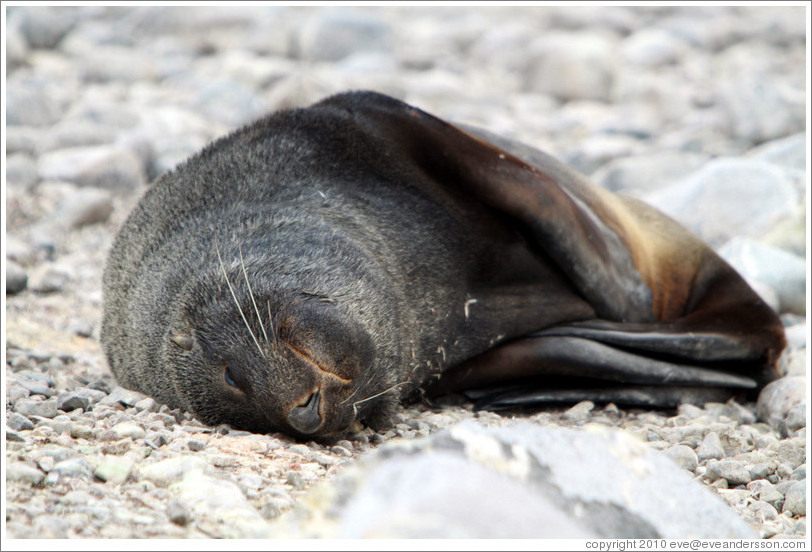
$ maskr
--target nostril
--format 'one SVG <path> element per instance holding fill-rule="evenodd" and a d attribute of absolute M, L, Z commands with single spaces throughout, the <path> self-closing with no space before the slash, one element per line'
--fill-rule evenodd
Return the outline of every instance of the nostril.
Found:
<path fill-rule="evenodd" d="M 321 427 L 322 421 L 319 411 L 320 398 L 318 390 L 311 395 L 306 404 L 292 408 L 288 415 L 288 421 L 293 428 L 298 431 L 305 434 L 313 433 Z"/>

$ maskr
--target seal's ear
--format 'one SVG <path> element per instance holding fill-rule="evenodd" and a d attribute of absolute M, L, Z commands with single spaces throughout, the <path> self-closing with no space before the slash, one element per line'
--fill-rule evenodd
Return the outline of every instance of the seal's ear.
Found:
<path fill-rule="evenodd" d="M 773 365 L 785 343 L 781 321 L 736 272 L 699 239 L 670 218 L 642 203 L 601 189 L 550 156 L 537 151 L 529 162 L 472 134 L 395 99 L 375 93 L 352 93 L 332 97 L 319 104 L 348 111 L 360 130 L 385 143 L 429 175 L 440 186 L 459 189 L 513 220 L 531 246 L 541 248 L 554 260 L 601 319 L 588 324 L 554 328 L 555 335 L 527 336 L 538 341 L 521 354 L 537 359 L 547 354 L 549 339 L 569 339 L 605 343 L 618 353 L 617 366 L 629 362 L 626 353 L 675 357 L 690 364 L 748 360 L 748 371 Z M 583 371 L 604 355 L 580 353 L 578 342 L 573 341 L 562 365 L 569 363 L 574 371 Z M 683 378 L 687 384 L 720 385 L 704 375 L 695 377 L 688 375 Z M 495 372 L 482 380 L 498 380 L 501 376 Z M 536 375 L 535 367 L 520 376 Z M 483 366 L 478 372 L 484 377 L 488 369 Z"/>
<path fill-rule="evenodd" d="M 193 348 L 194 338 L 189 330 L 183 330 L 176 328 L 171 328 L 167 333 L 167 338 L 176 346 L 183 350 L 189 351 Z"/>

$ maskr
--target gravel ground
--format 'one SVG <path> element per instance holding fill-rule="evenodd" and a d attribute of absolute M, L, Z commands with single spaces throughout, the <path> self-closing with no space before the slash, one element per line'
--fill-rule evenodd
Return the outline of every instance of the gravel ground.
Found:
<path fill-rule="evenodd" d="M 764 538 L 806 538 L 806 483 L 808 362 L 806 352 L 806 94 L 805 8 L 470 8 L 86 8 L 8 8 L 7 47 L 5 302 L 5 464 L 6 538 L 249 537 L 259 535 L 315 483 L 331 478 L 367 452 L 392 439 L 423 437 L 470 417 L 497 426 L 516 418 L 567 427 L 596 423 L 624 429 L 672 459 L 719 495 Z M 675 412 L 631 410 L 588 403 L 505 414 L 475 413 L 462 398 L 448 397 L 439 409 L 405 405 L 392 430 L 368 430 L 330 444 L 298 443 L 283 435 L 254 435 L 224 427 L 207 427 L 188 415 L 116 386 L 99 349 L 100 276 L 112 236 L 150 180 L 214 138 L 274 109 L 305 105 L 328 94 L 351 88 L 368 88 L 395 95 L 430 112 L 524 140 L 558 156 L 610 189 L 624 189 L 664 208 L 717 247 L 782 314 L 791 343 L 780 364 L 787 376 L 754 403 L 685 405 Z"/>

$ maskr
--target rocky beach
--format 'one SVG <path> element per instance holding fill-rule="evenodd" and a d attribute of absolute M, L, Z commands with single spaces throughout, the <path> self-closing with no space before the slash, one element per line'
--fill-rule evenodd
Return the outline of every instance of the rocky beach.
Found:
<path fill-rule="evenodd" d="M 153 7 L 5 7 L 5 316 L 5 538 L 610 538 L 747 538 L 809 540 L 807 519 L 808 325 L 807 22 L 810 6 L 634 7 L 470 6 L 291 7 L 287 6 Z M 639 197 L 676 219 L 712 245 L 782 317 L 789 343 L 778 365 L 783 377 L 764 389 L 757 401 L 683 405 L 674 411 L 630 409 L 588 402 L 498 413 L 478 412 L 463 397 L 446 397 L 436 406 L 404 404 L 390 429 L 362 431 L 331 442 L 298 442 L 282 434 L 260 435 L 202 424 L 192 416 L 116 385 L 99 346 L 102 269 L 116 230 L 153 179 L 219 137 L 272 111 L 305 106 L 338 91 L 376 89 L 443 117 L 526 142 L 557 157 L 607 189 Z"/>

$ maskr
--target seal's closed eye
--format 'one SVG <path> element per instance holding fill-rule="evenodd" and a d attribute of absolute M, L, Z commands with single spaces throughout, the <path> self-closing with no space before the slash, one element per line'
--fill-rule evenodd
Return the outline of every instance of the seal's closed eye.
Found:
<path fill-rule="evenodd" d="M 242 390 L 236 381 L 236 367 L 233 361 L 230 361 L 225 364 L 224 377 L 227 384 L 236 390 L 241 391 Z"/>

